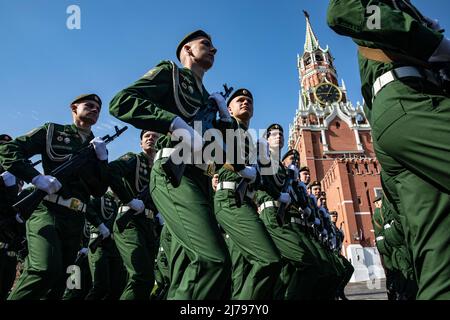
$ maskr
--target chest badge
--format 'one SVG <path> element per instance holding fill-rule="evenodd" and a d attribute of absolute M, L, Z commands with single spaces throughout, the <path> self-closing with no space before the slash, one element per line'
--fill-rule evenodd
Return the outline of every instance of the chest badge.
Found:
<path fill-rule="evenodd" d="M 64 142 L 65 144 L 69 144 L 71 142 L 70 138 L 66 137 L 65 139 L 64 137 Z"/>
<path fill-rule="evenodd" d="M 192 86 L 189 86 L 188 89 L 191 95 L 192 94 L 194 93 L 194 90 Z"/>
<path fill-rule="evenodd" d="M 59 142 L 62 142 L 63 141 L 63 137 L 61 136 L 59 136 L 55 139 Z"/>

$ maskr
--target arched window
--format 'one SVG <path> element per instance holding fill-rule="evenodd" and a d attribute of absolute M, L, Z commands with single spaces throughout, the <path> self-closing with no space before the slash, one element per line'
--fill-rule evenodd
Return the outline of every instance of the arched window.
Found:
<path fill-rule="evenodd" d="M 341 126 L 339 121 L 337 121 L 335 125 L 337 130 L 338 128 L 339 130 L 340 126 Z"/>

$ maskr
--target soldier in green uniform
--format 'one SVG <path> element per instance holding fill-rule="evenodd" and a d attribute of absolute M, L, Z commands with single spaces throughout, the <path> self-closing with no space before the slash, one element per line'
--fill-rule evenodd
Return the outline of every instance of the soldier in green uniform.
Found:
<path fill-rule="evenodd" d="M 443 32 L 437 22 L 425 17 L 407 0 L 350 0 L 346 1 L 332 0 L 329 5 L 327 17 L 328 25 L 339 34 L 352 38 L 359 47 L 359 61 L 362 84 L 362 92 L 371 124 L 376 154 L 386 174 L 394 180 L 395 188 L 400 200 L 399 214 L 404 217 L 402 222 L 408 248 L 412 255 L 419 288 L 417 299 L 450 299 L 450 236 L 449 232 L 450 180 L 448 160 L 450 155 L 450 146 L 447 141 L 450 136 L 450 98 L 442 83 L 443 78 L 433 69 L 438 64 L 450 64 L 450 40 L 444 37 Z"/>
<path fill-rule="evenodd" d="M 274 292 L 274 299 L 280 300 L 311 299 L 310 294 L 316 283 L 314 258 L 305 246 L 301 238 L 290 226 L 289 222 L 290 218 L 290 211 L 285 214 L 284 223 L 277 220 L 277 214 L 280 203 L 298 207 L 298 203 L 291 203 L 291 198 L 289 193 L 283 193 L 282 189 L 285 183 L 286 175 L 286 170 L 280 159 L 280 152 L 284 145 L 283 128 L 278 124 L 272 124 L 267 128 L 265 138 L 267 141 L 270 151 L 270 161 L 265 167 L 272 166 L 274 161 L 279 162 L 278 170 L 271 175 L 267 174 L 262 176 L 263 180 L 263 184 L 256 193 L 255 201 L 258 207 L 258 212 L 282 257 L 282 268 Z M 296 179 L 292 183 L 297 183 Z M 295 168 L 292 170 L 299 170 Z"/>
<path fill-rule="evenodd" d="M 118 210 L 117 200 L 114 194 L 110 191 L 100 198 L 91 197 L 91 200 L 88 205 L 86 214 L 91 217 L 89 225 L 90 231 L 90 245 L 99 237 L 103 237 L 96 251 L 89 250 L 88 257 L 90 271 L 92 278 L 92 287 L 86 297 L 85 300 L 118 300 L 122 293 L 126 282 L 126 271 L 123 265 L 122 259 L 117 249 L 114 238 L 114 233 L 109 234 L 109 230 L 113 230 L 113 226 Z"/>
<path fill-rule="evenodd" d="M 109 111 L 112 115 L 141 129 L 150 129 L 163 134 L 157 143 L 158 152 L 152 170 L 150 183 L 152 196 L 164 219 L 173 241 L 180 244 L 186 252 L 189 262 L 183 270 L 170 271 L 180 275 L 179 285 L 171 285 L 169 292 L 169 299 L 220 299 L 230 274 L 230 260 L 226 245 L 220 232 L 213 211 L 211 181 L 207 168 L 204 164 L 187 163 L 180 184 L 175 188 L 170 182 L 169 177 L 162 167 L 168 160 L 181 137 L 185 136 L 183 142 L 189 146 L 192 152 L 197 153 L 203 149 L 203 137 L 193 127 L 192 122 L 197 113 L 206 109 L 210 104 L 210 96 L 202 82 L 204 74 L 212 67 L 217 49 L 213 46 L 211 37 L 203 31 L 199 30 L 186 36 L 179 44 L 176 53 L 184 68 L 180 68 L 172 61 L 163 61 L 132 85 L 118 93 L 111 102 Z M 223 106 L 223 98 L 217 93 L 211 97 Z M 229 117 L 226 107 L 219 110 L 221 117 Z M 177 257 L 171 253 L 169 263 L 175 266 Z"/>
<path fill-rule="evenodd" d="M 0 252 L 0 301 L 6 299 L 16 277 L 17 256 L 17 252 L 25 234 L 25 225 L 16 220 L 16 213 L 12 206 L 18 199 L 18 194 L 21 190 L 23 182 L 10 173 L 4 170 L 0 164 Z M 10 136 L 5 134 L 0 134 L 0 145 L 13 140 Z"/>
<path fill-rule="evenodd" d="M 281 266 L 281 261 L 279 252 L 264 224 L 259 217 L 253 200 L 257 186 L 255 187 L 254 183 L 257 177 L 257 169 L 250 165 L 252 160 L 250 151 L 251 137 L 247 132 L 253 113 L 253 97 L 250 91 L 246 89 L 238 89 L 232 94 L 227 103 L 228 108 L 232 117 L 233 125 L 239 137 L 236 141 L 240 144 L 235 146 L 235 159 L 228 159 L 230 166 L 224 166 L 218 170 L 218 183 L 214 198 L 214 204 L 217 220 L 229 238 L 231 256 L 241 256 L 242 269 L 246 270 L 239 286 L 233 283 L 232 299 L 249 300 L 268 299 L 272 297 L 274 288 Z M 236 202 L 235 191 L 241 179 L 246 179 L 250 183 L 240 207 Z M 284 195 L 283 201 L 289 202 L 288 196 Z M 236 276 L 232 275 L 234 282 Z M 239 148 L 244 152 L 238 152 Z M 275 199 L 280 200 L 278 195 Z"/>
<path fill-rule="evenodd" d="M 120 297 L 121 300 L 148 300 L 154 285 L 154 262 L 156 255 L 156 243 L 153 220 L 156 213 L 138 197 L 139 193 L 145 191 L 148 186 L 155 153 L 155 143 L 159 137 L 158 133 L 143 129 L 140 135 L 142 152 L 138 154 L 129 152 L 118 159 L 110 163 L 110 186 L 121 202 L 116 220 L 131 208 L 136 212 L 134 217 L 126 226 L 124 230 L 119 229 L 117 223 L 114 224 L 114 240 L 128 274 L 128 281 Z"/>
<path fill-rule="evenodd" d="M 100 137 L 95 139 L 90 127 L 97 122 L 101 106 L 101 99 L 96 94 L 88 94 L 77 97 L 71 104 L 73 124 L 69 125 L 63 125 L 48 123 L 6 144 L 0 146 L 0 161 L 4 168 L 19 178 L 48 193 L 43 202 L 27 221 L 27 236 L 29 253 L 26 259 L 24 270 L 15 288 L 9 296 L 10 300 L 23 299 L 39 299 L 44 297 L 60 299 L 64 292 L 66 282 L 65 269 L 75 261 L 84 222 L 84 213 L 90 195 L 102 196 L 108 187 L 107 164 L 107 152 L 106 145 Z M 60 181 L 54 177 L 45 174 L 66 161 L 72 154 L 90 143 L 93 144 L 98 160 L 88 164 L 77 173 Z M 41 154 L 44 176 L 31 166 L 27 160 L 37 154 Z"/>

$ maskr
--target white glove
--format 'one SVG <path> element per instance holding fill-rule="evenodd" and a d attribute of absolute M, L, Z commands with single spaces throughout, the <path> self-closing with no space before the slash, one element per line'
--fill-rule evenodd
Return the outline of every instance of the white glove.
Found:
<path fill-rule="evenodd" d="M 429 23 L 429 27 L 437 31 L 441 31 L 443 29 L 440 25 L 438 20 L 436 19 L 432 19 L 428 17 L 424 17 L 427 22 Z"/>
<path fill-rule="evenodd" d="M 132 209 L 136 211 L 135 215 L 136 215 L 144 211 L 145 210 L 145 206 L 142 200 L 136 199 L 132 199 L 127 205 Z"/>
<path fill-rule="evenodd" d="M 62 186 L 60 182 L 55 177 L 47 175 L 36 175 L 32 180 L 32 184 L 36 186 L 37 188 L 46 192 L 50 195 L 55 193 L 60 190 Z"/>
<path fill-rule="evenodd" d="M 202 149 L 204 141 L 200 134 L 199 134 L 190 126 L 182 119 L 180 117 L 176 117 L 172 122 L 169 129 L 173 136 L 177 138 L 183 137 L 183 142 L 188 143 L 193 153 L 203 150 Z"/>
<path fill-rule="evenodd" d="M 87 248 L 83 248 L 79 250 L 79 254 L 82 255 L 86 256 L 88 253 L 89 249 Z"/>
<path fill-rule="evenodd" d="M 303 212 L 305 218 L 309 218 L 311 214 L 311 209 L 308 207 L 307 207 L 301 211 Z"/>
<path fill-rule="evenodd" d="M 108 159 L 108 152 L 106 147 L 106 143 L 99 137 L 95 137 L 94 139 L 89 142 L 93 145 L 96 155 L 99 160 L 103 161 Z"/>
<path fill-rule="evenodd" d="M 288 205 L 291 203 L 291 198 L 289 194 L 290 193 L 280 193 L 280 195 L 278 199 L 279 202 Z"/>
<path fill-rule="evenodd" d="M 24 222 L 24 221 L 19 213 L 16 213 L 16 214 L 15 218 L 18 223 L 23 224 Z"/>
<path fill-rule="evenodd" d="M 7 171 L 6 171 L 1 174 L 1 176 L 2 178 L 6 187 L 10 187 L 15 185 L 16 184 L 16 180 L 15 176 L 10 173 Z"/>
<path fill-rule="evenodd" d="M 299 169 L 294 165 L 292 164 L 288 166 L 288 169 L 293 171 L 294 173 L 294 177 L 295 181 L 297 181 L 299 176 Z"/>
<path fill-rule="evenodd" d="M 230 122 L 231 120 L 231 116 L 228 110 L 226 101 L 224 97 L 218 92 L 214 92 L 216 93 L 211 94 L 209 98 L 215 101 L 218 107 L 219 114 L 222 121 L 226 121 Z"/>
<path fill-rule="evenodd" d="M 441 42 L 440 44 L 433 54 L 429 59 L 429 62 L 449 62 L 450 60 L 450 39 L 444 37 Z"/>
<path fill-rule="evenodd" d="M 109 229 L 103 224 L 105 223 L 101 223 L 98 227 L 98 229 L 101 234 L 103 238 L 104 239 L 105 239 L 111 235 L 109 234 L 111 234 Z"/>
<path fill-rule="evenodd" d="M 257 175 L 257 169 L 251 166 L 246 166 L 245 168 L 238 172 L 239 175 L 244 178 L 250 180 L 250 183 L 254 183 L 256 179 Z"/>

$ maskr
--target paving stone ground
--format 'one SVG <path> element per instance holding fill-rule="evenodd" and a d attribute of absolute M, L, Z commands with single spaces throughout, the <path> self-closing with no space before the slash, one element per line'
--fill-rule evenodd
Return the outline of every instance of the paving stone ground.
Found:
<path fill-rule="evenodd" d="M 377 280 L 376 284 L 374 281 L 370 282 L 364 282 L 350 283 L 346 286 L 345 291 L 346 296 L 350 300 L 387 300 L 386 283 L 385 279 Z"/>

